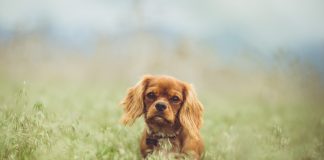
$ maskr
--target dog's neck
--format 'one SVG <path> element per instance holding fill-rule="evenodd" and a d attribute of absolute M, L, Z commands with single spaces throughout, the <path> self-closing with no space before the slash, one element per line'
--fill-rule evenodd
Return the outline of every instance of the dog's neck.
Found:
<path fill-rule="evenodd" d="M 173 138 L 177 137 L 180 133 L 181 132 L 181 128 L 175 129 L 177 130 L 169 131 L 164 131 L 160 130 L 158 131 L 154 131 L 148 127 L 147 126 L 146 132 L 147 130 L 148 137 L 156 139 L 169 138 Z"/>
<path fill-rule="evenodd" d="M 177 128 L 169 129 L 171 128 L 160 130 L 161 129 L 160 127 L 157 131 L 157 128 L 153 128 L 156 130 L 151 130 L 153 129 L 148 126 L 146 128 L 147 135 L 146 140 L 146 144 L 150 146 L 157 146 L 161 145 L 167 147 L 165 146 L 169 146 L 165 144 L 170 144 L 170 141 L 173 141 L 177 139 L 177 136 L 178 138 L 180 133 L 181 135 L 181 127 Z"/>

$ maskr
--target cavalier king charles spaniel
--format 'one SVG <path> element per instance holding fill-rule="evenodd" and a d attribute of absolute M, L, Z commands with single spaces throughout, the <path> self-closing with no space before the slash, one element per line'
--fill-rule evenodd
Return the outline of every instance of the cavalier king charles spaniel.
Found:
<path fill-rule="evenodd" d="M 128 90 L 127 94 L 122 103 L 124 114 L 122 118 L 122 124 L 129 125 L 133 124 L 136 119 L 143 115 L 146 125 L 140 141 L 140 151 L 143 158 L 144 158 L 153 153 L 163 153 L 163 155 L 171 155 L 176 158 L 180 157 L 190 157 L 196 159 L 201 159 L 204 151 L 204 147 L 199 130 L 202 124 L 202 120 L 203 106 L 198 99 L 193 87 L 189 84 L 169 76 L 155 76 L 147 75 L 142 78 L 142 80 Z"/>

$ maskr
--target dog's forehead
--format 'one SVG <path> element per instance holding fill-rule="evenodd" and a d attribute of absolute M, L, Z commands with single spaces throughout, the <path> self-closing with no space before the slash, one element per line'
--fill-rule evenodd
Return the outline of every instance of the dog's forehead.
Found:
<path fill-rule="evenodd" d="M 183 86 L 184 86 L 182 82 L 174 78 L 170 77 L 153 77 L 149 82 L 148 86 L 149 88 L 152 87 L 167 91 L 169 91 L 173 90 L 181 92 L 183 90 Z"/>

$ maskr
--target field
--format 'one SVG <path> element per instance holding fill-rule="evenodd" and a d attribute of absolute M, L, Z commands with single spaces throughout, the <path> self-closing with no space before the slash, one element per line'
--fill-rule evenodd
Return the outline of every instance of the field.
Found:
<path fill-rule="evenodd" d="M 122 112 L 119 104 L 126 92 L 127 88 L 136 83 L 142 73 L 169 73 L 194 84 L 200 99 L 205 107 L 203 127 L 201 131 L 205 144 L 206 150 L 204 159 L 225 160 L 324 160 L 324 124 L 323 91 L 321 81 L 315 73 L 311 73 L 304 65 L 296 65 L 291 69 L 270 69 L 241 69 L 225 65 L 211 66 L 212 62 L 205 63 L 210 58 L 199 59 L 193 55 L 180 63 L 176 70 L 168 70 L 169 63 L 161 63 L 155 66 L 150 66 L 148 70 L 143 71 L 135 67 L 134 61 L 126 62 L 119 64 L 113 62 L 124 57 L 116 57 L 104 66 L 98 65 L 102 56 L 95 60 L 86 60 L 79 58 L 68 59 L 64 62 L 57 60 L 48 61 L 43 59 L 39 60 L 28 56 L 20 58 L 2 52 L 0 83 L 0 159 L 113 159 L 118 160 L 127 159 L 140 159 L 139 148 L 139 137 L 144 126 L 143 119 L 139 119 L 132 127 L 124 127 L 119 122 Z M 188 74 L 178 71 L 189 66 L 193 68 Z M 150 159 L 161 159 L 155 156 Z M 273 65 L 278 67 L 281 63 Z M 163 61 L 163 56 L 158 58 Z M 131 67 L 121 67 L 127 65 Z"/>

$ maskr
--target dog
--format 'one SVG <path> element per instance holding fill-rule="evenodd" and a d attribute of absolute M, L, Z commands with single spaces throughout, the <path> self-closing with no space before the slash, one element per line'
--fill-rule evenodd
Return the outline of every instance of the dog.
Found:
<path fill-rule="evenodd" d="M 203 106 L 198 99 L 193 86 L 170 76 L 160 75 L 158 76 L 146 75 L 133 87 L 129 88 L 126 96 L 121 103 L 124 111 L 124 113 L 121 120 L 124 125 L 132 125 L 136 119 L 143 115 L 146 125 L 140 140 L 140 150 L 141 154 L 144 159 L 149 155 L 155 152 L 164 153 L 168 155 L 172 154 L 175 158 L 180 157 L 189 157 L 197 160 L 201 159 L 204 151 L 204 145 L 199 130 L 202 126 Z M 169 147 L 164 147 L 167 143 Z"/>

